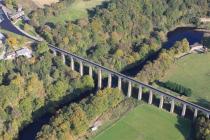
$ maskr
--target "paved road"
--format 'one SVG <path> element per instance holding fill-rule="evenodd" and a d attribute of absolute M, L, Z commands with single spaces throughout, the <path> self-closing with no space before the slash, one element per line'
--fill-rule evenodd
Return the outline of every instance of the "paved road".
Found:
<path fill-rule="evenodd" d="M 2 15 L 4 19 L 4 21 L 0 23 L 0 26 L 1 28 L 11 32 L 15 33 L 19 35 L 26 36 L 15 27 L 14 26 L 5 14 Z"/>
<path fill-rule="evenodd" d="M 4 7 L 4 6 L 0 4 L 0 8 L 1 7 L 3 8 L 1 9 L 3 13 L 2 15 L 4 19 L 4 20 L 1 24 L 0 22 L 0 26 L 1 28 L 6 30 L 17 34 L 20 35 L 27 37 L 33 40 L 40 41 L 42 41 L 42 38 L 36 37 L 33 36 L 23 30 L 18 27 L 13 23 L 12 22 L 9 18 L 7 14 L 9 11 L 10 10 L 5 8 L 7 7 Z"/>

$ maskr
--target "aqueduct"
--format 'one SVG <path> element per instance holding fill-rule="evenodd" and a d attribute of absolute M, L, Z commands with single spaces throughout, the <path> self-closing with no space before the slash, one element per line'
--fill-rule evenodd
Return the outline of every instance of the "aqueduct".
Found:
<path fill-rule="evenodd" d="M 193 103 L 187 101 L 177 97 L 153 87 L 150 85 L 145 84 L 130 77 L 120 73 L 107 68 L 96 63 L 76 55 L 56 47 L 56 46 L 49 44 L 49 49 L 53 52 L 55 56 L 59 53 L 61 54 L 63 61 L 64 64 L 66 64 L 66 58 L 69 57 L 71 62 L 71 69 L 75 71 L 75 62 L 76 60 L 79 64 L 79 69 L 80 75 L 84 75 L 84 68 L 83 70 L 84 65 L 88 66 L 89 68 L 89 74 L 92 78 L 93 74 L 93 69 L 94 67 L 97 71 L 98 78 L 98 83 L 97 85 L 99 89 L 102 88 L 102 72 L 108 74 L 108 87 L 112 87 L 112 79 L 114 76 L 118 78 L 117 83 L 120 90 L 122 89 L 122 81 L 125 81 L 127 84 L 127 96 L 129 99 L 132 95 L 133 87 L 136 86 L 138 87 L 138 100 L 142 100 L 142 94 L 143 88 L 147 89 L 149 92 L 148 104 L 152 104 L 154 96 L 159 96 L 159 108 L 162 109 L 164 105 L 164 99 L 167 98 L 170 100 L 170 107 L 169 111 L 172 113 L 174 112 L 176 103 L 182 104 L 181 105 L 181 117 L 185 117 L 187 109 L 193 111 L 193 116 L 191 117 L 196 118 L 198 115 L 198 113 L 205 115 L 208 119 L 210 115 L 210 110 L 208 110 L 208 109 Z M 28 34 L 14 25 L 15 24 L 12 24 L 16 29 L 27 37 L 30 38 L 35 41 L 38 42 L 42 41 L 42 39 L 35 37 L 32 36 Z M 1 5 L 3 11 L 6 16 L 10 22 L 11 22 L 7 15 L 6 8 Z"/>
<path fill-rule="evenodd" d="M 76 55 L 61 49 L 49 44 L 50 49 L 56 57 L 57 53 L 61 54 L 62 58 L 64 64 L 66 64 L 66 58 L 69 57 L 70 59 L 70 66 L 72 70 L 75 70 L 75 62 L 76 60 L 79 64 L 79 71 L 81 76 L 84 75 L 84 70 L 83 68 L 85 64 L 89 69 L 88 74 L 89 72 L 89 76 L 93 77 L 93 69 L 95 69 L 97 73 L 98 80 L 97 83 L 98 89 L 102 89 L 102 72 L 106 73 L 108 76 L 108 81 L 107 85 L 110 89 L 112 86 L 112 79 L 114 76 L 118 78 L 117 83 L 119 89 L 121 90 L 122 88 L 122 81 L 125 81 L 127 84 L 127 96 L 129 99 L 132 95 L 132 90 L 134 86 L 138 86 L 138 100 L 142 100 L 142 94 L 143 88 L 147 89 L 149 92 L 148 104 L 152 104 L 153 102 L 153 97 L 155 96 L 159 96 L 159 108 L 162 109 L 164 104 L 164 99 L 166 98 L 170 99 L 170 112 L 173 113 L 175 108 L 175 103 L 177 103 L 181 104 L 181 116 L 185 118 L 186 112 L 187 108 L 188 109 L 193 111 L 193 118 L 196 118 L 198 115 L 198 113 L 202 113 L 204 116 L 205 114 L 208 119 L 210 114 L 210 110 L 198 105 L 187 101 L 177 97 L 153 87 L 151 85 L 145 84 L 132 78 L 120 73 L 107 68 L 96 63 Z"/>

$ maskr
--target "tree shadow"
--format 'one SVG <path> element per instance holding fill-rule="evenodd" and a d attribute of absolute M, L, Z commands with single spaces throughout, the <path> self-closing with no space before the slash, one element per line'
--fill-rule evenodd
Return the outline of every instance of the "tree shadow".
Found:
<path fill-rule="evenodd" d="M 125 69 L 124 67 L 123 70 L 121 72 L 121 73 L 126 75 L 129 76 L 135 77 L 142 69 L 148 62 L 152 62 L 152 61 L 156 60 L 160 53 L 162 49 L 157 50 L 156 52 L 152 52 L 150 53 L 146 56 L 145 57 L 143 60 L 139 60 L 131 64 L 126 65 Z"/>
<path fill-rule="evenodd" d="M 194 140 L 194 132 L 193 125 L 193 121 L 191 121 L 185 118 L 177 116 L 177 120 L 178 118 L 176 125 L 175 123 L 175 127 L 180 131 L 180 133 L 184 136 L 185 140 Z"/>
<path fill-rule="evenodd" d="M 208 99 L 198 98 L 197 101 L 193 102 L 194 103 L 206 108 L 210 109 L 210 101 L 206 100 Z"/>
<path fill-rule="evenodd" d="M 97 10 L 97 9 L 101 9 L 109 7 L 108 6 L 109 1 L 103 1 L 105 2 L 101 2 L 103 3 L 99 5 L 92 9 L 87 9 L 87 11 L 89 19 L 93 18 L 94 17 Z"/>

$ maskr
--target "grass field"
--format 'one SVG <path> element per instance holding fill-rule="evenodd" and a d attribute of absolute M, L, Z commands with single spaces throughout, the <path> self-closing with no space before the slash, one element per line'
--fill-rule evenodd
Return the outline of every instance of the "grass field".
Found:
<path fill-rule="evenodd" d="M 145 105 L 147 104 L 136 107 L 136 108 L 110 127 L 93 138 L 93 140 L 185 140 L 185 138 L 189 136 L 190 132 L 190 125 L 191 125 L 189 120 L 181 119 L 181 118 L 164 111 L 160 110 L 153 106 L 147 105 Z"/>
<path fill-rule="evenodd" d="M 191 98 L 188 99 L 195 102 L 197 102 L 202 105 L 207 106 L 207 102 L 208 104 L 210 101 L 210 64 L 209 66 L 210 58 L 210 53 L 207 54 L 192 54 L 185 57 L 181 59 L 173 66 L 171 68 L 167 73 L 163 80 L 169 80 L 175 82 L 176 82 L 192 89 L 193 93 Z"/>
<path fill-rule="evenodd" d="M 72 5 L 65 9 L 64 9 L 60 15 L 61 16 L 51 17 L 47 20 L 50 22 L 56 23 L 59 22 L 64 23 L 65 21 L 74 20 L 81 18 L 87 17 L 88 15 L 87 9 L 91 9 L 97 6 L 98 5 L 103 4 L 101 3 L 108 0 L 92 0 L 88 1 L 78 0 L 77 1 L 72 4 Z"/>

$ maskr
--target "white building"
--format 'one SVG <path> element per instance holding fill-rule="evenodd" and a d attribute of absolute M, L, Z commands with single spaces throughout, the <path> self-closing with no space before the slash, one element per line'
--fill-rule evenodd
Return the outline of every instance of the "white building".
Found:
<path fill-rule="evenodd" d="M 19 11 L 21 12 L 17 12 L 16 14 L 10 16 L 11 20 L 16 20 L 25 15 L 24 11 Z"/>
<path fill-rule="evenodd" d="M 21 56 L 25 56 L 27 58 L 31 58 L 32 56 L 32 50 L 31 50 L 27 48 L 22 48 L 14 52 L 8 53 L 6 54 L 4 59 L 7 60 L 15 59 L 17 57 Z"/>
<path fill-rule="evenodd" d="M 199 51 L 197 52 L 203 52 L 204 50 L 204 46 L 202 44 L 196 43 L 192 45 L 190 45 L 191 50 L 190 48 L 190 53 L 195 52 Z"/>

